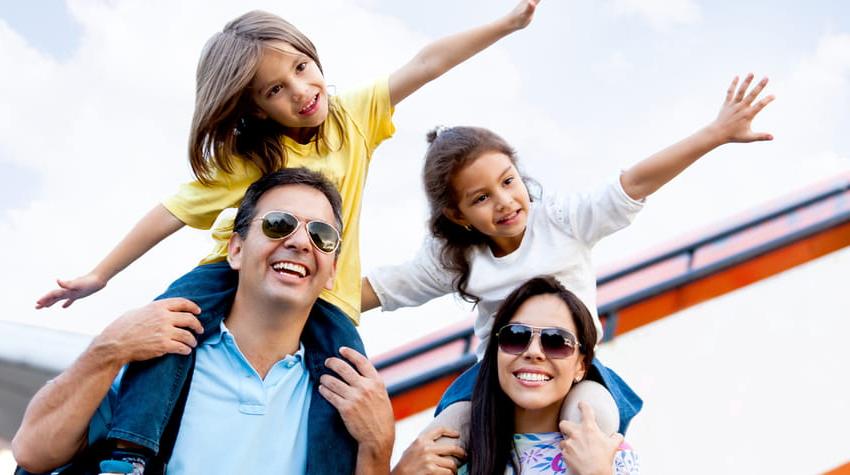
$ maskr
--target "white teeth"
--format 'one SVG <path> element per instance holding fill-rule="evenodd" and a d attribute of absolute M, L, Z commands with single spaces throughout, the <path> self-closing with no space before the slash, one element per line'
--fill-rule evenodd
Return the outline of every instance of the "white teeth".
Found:
<path fill-rule="evenodd" d="M 305 267 L 301 265 L 289 262 L 277 262 L 272 265 L 273 269 L 278 272 L 285 271 L 293 272 L 297 274 L 301 277 L 305 277 L 307 275 L 307 271 Z"/>
<path fill-rule="evenodd" d="M 534 373 L 523 372 L 515 374 L 515 378 L 525 381 L 547 381 L 552 378 L 548 376 L 540 373 Z"/>
<path fill-rule="evenodd" d="M 301 112 L 308 110 L 317 102 L 318 96 L 314 96 L 314 98 L 308 104 L 303 107 L 302 106 Z"/>

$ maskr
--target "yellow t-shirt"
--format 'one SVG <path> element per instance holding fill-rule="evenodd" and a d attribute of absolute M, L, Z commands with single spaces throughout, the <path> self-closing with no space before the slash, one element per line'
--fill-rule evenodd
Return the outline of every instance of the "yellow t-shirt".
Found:
<path fill-rule="evenodd" d="M 343 242 L 338 260 L 334 289 L 322 293 L 321 298 L 337 306 L 358 325 L 360 314 L 360 286 L 359 223 L 362 194 L 372 153 L 379 143 L 393 134 L 395 130 L 392 120 L 393 109 L 389 98 L 388 78 L 383 78 L 368 87 L 330 98 L 341 114 L 341 122 L 329 114 L 325 124 L 328 147 L 321 146 L 323 152 L 317 152 L 315 143 L 300 144 L 287 137 L 281 139 L 286 150 L 286 167 L 305 167 L 321 173 L 337 186 L 342 198 Z M 220 261 L 227 256 L 227 241 L 232 233 L 235 210 L 222 210 L 238 207 L 247 188 L 261 176 L 259 169 L 249 161 L 235 159 L 232 174 L 216 170 L 212 186 L 207 186 L 195 181 L 182 185 L 177 193 L 163 202 L 164 206 L 181 221 L 192 227 L 211 230 L 216 244 L 213 252 L 202 260 L 202 264 Z"/>

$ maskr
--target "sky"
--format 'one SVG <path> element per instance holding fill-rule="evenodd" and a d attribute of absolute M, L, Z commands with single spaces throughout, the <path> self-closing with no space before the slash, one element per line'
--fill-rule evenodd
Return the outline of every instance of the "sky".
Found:
<path fill-rule="evenodd" d="M 651 198 L 633 225 L 598 244 L 594 259 L 600 269 L 724 220 L 850 168 L 850 8 L 845 2 L 646 0 L 542 0 L 533 23 L 419 91 L 396 107 L 396 133 L 374 155 L 363 203 L 361 249 L 364 270 L 409 259 L 423 238 L 426 207 L 420 181 L 425 132 L 436 125 L 480 125 L 502 134 L 519 152 L 521 168 L 548 189 L 582 189 L 615 177 L 620 170 L 708 124 L 715 117 L 731 78 L 749 72 L 771 78 L 767 92 L 778 96 L 755 121 L 754 129 L 773 133 L 772 143 L 726 145 L 712 152 Z M 0 199 L 0 241 L 6 252 L 0 296 L 8 305 L 0 320 L 93 334 L 124 311 L 143 305 L 206 254 L 211 242 L 205 232 L 185 229 L 166 240 L 114 279 L 104 290 L 65 309 L 33 310 L 35 299 L 52 288 L 55 277 L 71 278 L 91 270 L 146 211 L 191 177 L 185 150 L 194 97 L 194 70 L 203 42 L 229 20 L 249 9 L 265 9 L 287 18 L 315 41 L 329 83 L 342 90 L 364 84 L 401 66 L 429 41 L 500 17 L 515 6 L 514 0 L 399 2 L 384 0 L 257 1 L 241 2 L 186 0 L 48 0 L 36 3 L 1 0 L 0 5 Z M 414 310 L 364 314 L 361 332 L 372 355 L 465 317 L 468 309 L 448 297 Z M 815 279 L 833 280 L 842 267 L 815 275 Z M 759 310 L 759 302 L 739 303 L 738 311 Z"/>

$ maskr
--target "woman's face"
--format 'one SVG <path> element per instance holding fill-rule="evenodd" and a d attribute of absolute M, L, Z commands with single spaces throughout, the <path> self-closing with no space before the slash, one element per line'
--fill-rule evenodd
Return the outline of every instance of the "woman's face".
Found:
<path fill-rule="evenodd" d="M 556 359 L 548 358 L 541 348 L 539 334 L 535 333 L 527 349 L 518 355 L 509 354 L 500 349 L 497 353 L 497 361 L 499 382 L 502 389 L 515 405 L 516 432 L 544 432 L 557 430 L 558 416 L 561 404 L 575 380 L 584 377 L 585 369 L 581 354 L 576 350 L 568 358 Z M 563 300 L 554 294 L 543 294 L 530 298 L 521 305 L 509 323 L 522 323 L 537 327 L 561 327 L 576 336 L 577 331 L 573 318 Z"/>

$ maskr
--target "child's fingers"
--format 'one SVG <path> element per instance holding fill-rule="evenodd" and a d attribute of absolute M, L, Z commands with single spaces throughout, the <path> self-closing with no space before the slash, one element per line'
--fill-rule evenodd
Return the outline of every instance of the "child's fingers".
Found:
<path fill-rule="evenodd" d="M 775 99 L 775 95 L 769 95 L 756 102 L 752 107 L 752 115 L 754 116 L 760 112 L 761 110 Z"/>
<path fill-rule="evenodd" d="M 768 82 L 768 78 L 766 77 L 761 79 L 748 95 L 747 93 L 746 99 L 744 100 L 745 104 L 751 104 L 758 96 L 766 86 Z"/>
<path fill-rule="evenodd" d="M 731 102 L 734 96 L 737 84 L 738 84 L 739 78 L 738 76 L 735 76 L 732 81 L 727 91 L 725 102 L 727 103 Z"/>
<path fill-rule="evenodd" d="M 735 102 L 741 102 L 743 99 L 746 91 L 749 87 L 752 81 L 754 76 L 752 73 L 748 73 L 744 80 L 739 87 L 735 98 Z"/>
<path fill-rule="evenodd" d="M 68 298 L 62 306 L 62 308 L 67 308 L 71 305 L 73 304 L 76 299 L 74 298 Z"/>

